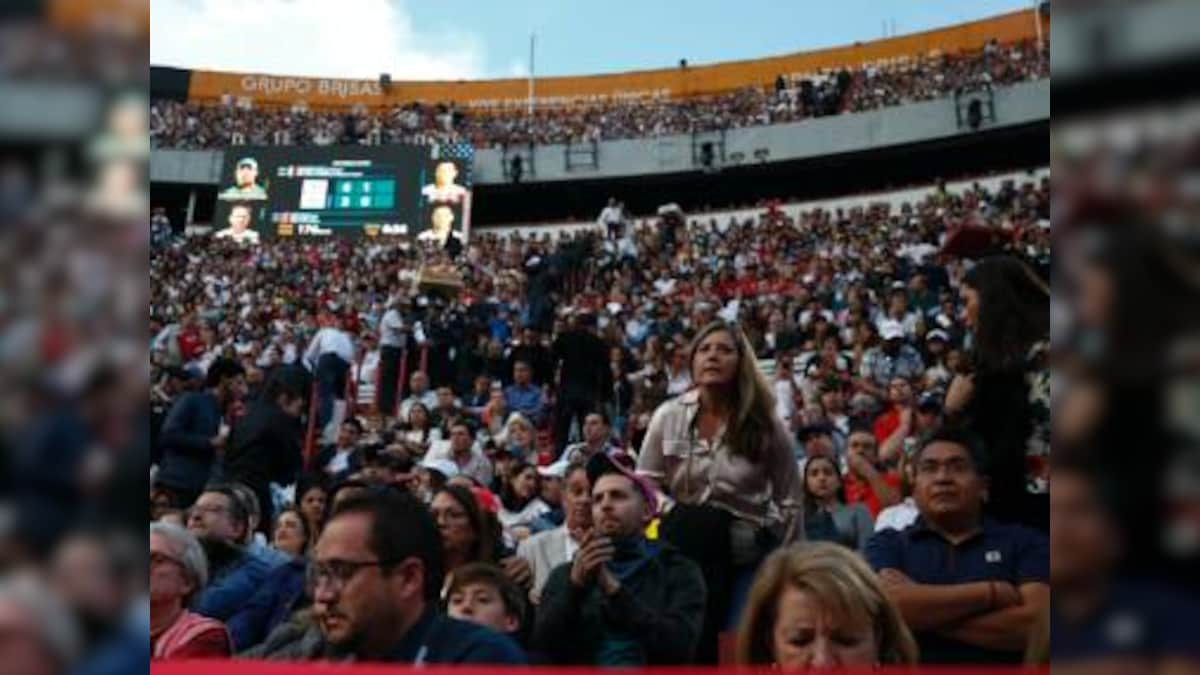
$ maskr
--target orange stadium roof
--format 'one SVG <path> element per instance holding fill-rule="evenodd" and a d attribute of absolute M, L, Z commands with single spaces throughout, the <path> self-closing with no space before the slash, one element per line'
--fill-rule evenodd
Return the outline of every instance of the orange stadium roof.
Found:
<path fill-rule="evenodd" d="M 48 0 L 45 6 L 45 15 L 48 23 L 58 29 L 68 33 L 115 32 L 131 37 L 144 39 L 149 36 L 150 14 L 149 3 L 144 0 Z"/>
<path fill-rule="evenodd" d="M 1005 43 L 1035 38 L 1037 31 L 1033 12 L 1019 11 L 943 28 L 838 47 L 762 58 L 680 68 L 669 68 L 606 74 L 537 78 L 535 103 L 540 107 L 658 98 L 680 98 L 716 94 L 744 87 L 771 84 L 779 74 L 809 74 L 828 69 L 894 61 L 920 55 L 974 51 L 993 38 Z M 528 81 L 524 78 L 459 81 L 393 81 L 386 91 L 377 80 L 296 77 L 194 70 L 190 78 L 189 99 L 196 102 L 216 102 L 223 96 L 250 97 L 257 105 L 286 106 L 302 101 L 315 109 L 344 108 L 358 103 L 375 109 L 413 102 L 454 102 L 465 107 L 494 108 L 526 106 Z M 1048 31 L 1049 17 L 1043 17 L 1044 29 Z"/>

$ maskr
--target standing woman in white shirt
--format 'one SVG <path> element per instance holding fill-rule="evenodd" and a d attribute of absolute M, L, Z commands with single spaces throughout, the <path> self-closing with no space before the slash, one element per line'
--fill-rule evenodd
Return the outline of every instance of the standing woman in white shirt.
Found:
<path fill-rule="evenodd" d="M 698 662 L 716 662 L 716 634 L 734 622 L 758 563 L 775 547 L 802 536 L 802 486 L 789 433 L 776 415 L 773 391 L 757 366 L 754 352 L 743 332 L 735 324 L 717 320 L 701 330 L 691 344 L 689 362 L 695 388 L 662 404 L 654 413 L 641 448 L 637 472 L 655 481 L 676 503 L 663 519 L 659 535 L 703 565 L 709 594 Z"/>

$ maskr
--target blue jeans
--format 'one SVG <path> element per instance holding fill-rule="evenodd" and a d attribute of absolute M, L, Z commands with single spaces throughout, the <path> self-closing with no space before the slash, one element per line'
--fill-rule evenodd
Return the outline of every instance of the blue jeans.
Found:
<path fill-rule="evenodd" d="M 758 563 L 735 568 L 733 578 L 729 609 L 725 622 L 724 630 L 736 630 L 739 624 L 741 614 L 748 599 L 749 591 L 758 568 L 762 561 Z"/>
<path fill-rule="evenodd" d="M 344 399 L 345 395 L 350 364 L 333 353 L 325 353 L 320 356 L 317 363 L 315 375 L 318 387 L 318 393 L 317 430 L 323 429 L 332 418 L 334 401 Z"/>

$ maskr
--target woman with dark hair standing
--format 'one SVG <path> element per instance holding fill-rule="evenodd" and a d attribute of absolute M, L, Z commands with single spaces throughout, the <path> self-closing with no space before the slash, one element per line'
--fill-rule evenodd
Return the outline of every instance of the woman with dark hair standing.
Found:
<path fill-rule="evenodd" d="M 986 442 L 990 459 L 988 512 L 1002 522 L 1023 525 L 1049 531 L 1048 505 L 1050 436 L 1048 348 L 1049 330 L 1049 288 L 1028 266 L 1013 257 L 995 257 L 982 260 L 965 274 L 960 291 L 972 347 L 967 363 L 970 372 L 956 374 L 951 382 L 944 404 L 947 422 L 967 427 Z"/>
<path fill-rule="evenodd" d="M 651 479 L 677 503 L 660 524 L 661 536 L 700 563 L 710 591 L 698 662 L 716 662 L 716 635 L 735 616 L 758 563 L 775 547 L 803 535 L 802 488 L 791 439 L 775 413 L 775 399 L 758 365 L 748 340 L 736 325 L 720 321 L 704 326 L 690 345 L 689 360 L 694 389 L 661 405 L 654 413 L 641 448 L 637 472 Z"/>

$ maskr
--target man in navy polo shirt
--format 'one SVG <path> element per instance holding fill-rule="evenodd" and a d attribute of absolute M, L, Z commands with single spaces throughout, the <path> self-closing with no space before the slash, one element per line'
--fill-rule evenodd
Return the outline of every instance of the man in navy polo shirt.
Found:
<path fill-rule="evenodd" d="M 951 429 L 936 430 L 913 457 L 914 495 L 920 515 L 915 523 L 903 531 L 886 530 L 876 534 L 868 543 L 866 556 L 883 581 L 885 588 L 919 641 L 922 663 L 1020 663 L 1033 624 L 1050 599 L 1048 542 L 1043 534 L 1018 526 L 1001 524 L 981 516 L 987 488 L 985 455 L 977 440 L 967 433 Z"/>

